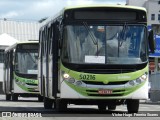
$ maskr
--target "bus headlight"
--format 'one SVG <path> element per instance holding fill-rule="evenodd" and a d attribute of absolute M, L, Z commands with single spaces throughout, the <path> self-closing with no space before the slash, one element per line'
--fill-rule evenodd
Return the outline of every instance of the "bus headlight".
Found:
<path fill-rule="evenodd" d="M 82 82 L 81 81 L 77 81 L 76 84 L 77 86 L 81 86 L 82 84 Z"/>
<path fill-rule="evenodd" d="M 136 78 L 136 82 L 139 84 L 143 83 L 142 82 L 141 79 L 138 78 L 137 80 Z"/>
<path fill-rule="evenodd" d="M 65 73 L 62 74 L 63 80 L 69 81 L 67 82 L 74 84 L 75 83 L 75 79 L 69 76 L 69 74 Z"/>
<path fill-rule="evenodd" d="M 21 86 L 25 86 L 27 84 L 25 82 L 21 82 L 20 84 Z"/>
<path fill-rule="evenodd" d="M 17 84 L 23 86 L 27 85 L 26 84 L 25 82 L 20 81 L 16 81 Z"/>
<path fill-rule="evenodd" d="M 77 86 L 81 86 L 82 87 L 86 85 L 80 80 L 77 80 L 72 77 L 68 74 L 64 72 L 62 72 L 62 77 L 64 81 L 68 81 L 67 82 Z"/>
<path fill-rule="evenodd" d="M 129 85 L 134 86 L 135 85 L 135 81 L 134 80 L 130 80 L 132 81 L 129 81 Z"/>
<path fill-rule="evenodd" d="M 147 79 L 147 74 L 144 74 L 135 80 L 131 80 L 127 83 L 132 86 L 141 84 L 142 83 L 146 81 Z"/>
<path fill-rule="evenodd" d="M 143 75 L 136 79 L 136 83 L 138 84 L 142 84 L 141 83 L 146 81 L 147 79 L 147 74 L 143 74 Z"/>
<path fill-rule="evenodd" d="M 69 79 L 70 76 L 68 75 L 70 74 L 64 73 L 63 76 L 64 79 Z"/>
<path fill-rule="evenodd" d="M 140 78 L 142 81 L 143 79 L 143 81 L 147 79 L 147 74 L 143 74 Z"/>
<path fill-rule="evenodd" d="M 70 78 L 69 80 L 68 78 L 68 82 L 74 84 L 75 83 L 75 79 L 74 78 Z"/>

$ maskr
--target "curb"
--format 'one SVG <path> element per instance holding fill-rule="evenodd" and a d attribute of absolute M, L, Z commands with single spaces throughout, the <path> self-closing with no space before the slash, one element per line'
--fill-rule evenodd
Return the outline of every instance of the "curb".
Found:
<path fill-rule="evenodd" d="M 159 104 L 160 106 L 160 101 L 156 101 L 146 100 L 140 100 L 140 104 Z"/>

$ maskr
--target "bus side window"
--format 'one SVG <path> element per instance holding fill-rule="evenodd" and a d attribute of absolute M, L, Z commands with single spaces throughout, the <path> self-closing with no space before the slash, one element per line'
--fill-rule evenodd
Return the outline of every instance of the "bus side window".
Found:
<path fill-rule="evenodd" d="M 3 63 L 4 61 L 4 50 L 0 50 L 0 63 Z"/>
<path fill-rule="evenodd" d="M 42 39 L 43 43 L 43 58 L 46 54 L 46 29 L 45 27 L 43 34 L 44 32 L 43 37 L 43 41 Z"/>
<path fill-rule="evenodd" d="M 39 55 L 38 53 L 39 57 L 39 59 L 42 53 L 42 31 L 40 29 L 39 36 Z"/>
<path fill-rule="evenodd" d="M 48 54 L 48 41 L 49 37 L 48 36 L 49 31 L 46 27 L 46 38 L 47 38 L 45 42 L 46 42 L 45 49 L 46 47 L 46 57 Z"/>
<path fill-rule="evenodd" d="M 53 28 L 54 30 L 54 25 L 52 23 L 50 31 L 50 38 L 49 39 L 50 43 L 49 46 L 50 44 L 49 54 L 52 55 L 53 54 L 53 50 L 52 52 L 53 49 L 52 46 L 54 37 L 54 33 Z"/>
<path fill-rule="evenodd" d="M 47 51 L 48 47 L 47 49 L 48 45 L 47 42 L 48 40 L 48 29 L 46 27 L 45 34 L 46 37 L 45 38 L 47 38 L 47 39 L 45 39 L 45 56 L 47 56 Z"/>
<path fill-rule="evenodd" d="M 42 57 L 43 53 L 43 48 L 42 50 L 43 46 L 43 31 L 41 31 L 41 35 L 40 39 L 39 43 L 40 41 L 40 49 L 39 53 L 40 51 L 39 56 Z"/>

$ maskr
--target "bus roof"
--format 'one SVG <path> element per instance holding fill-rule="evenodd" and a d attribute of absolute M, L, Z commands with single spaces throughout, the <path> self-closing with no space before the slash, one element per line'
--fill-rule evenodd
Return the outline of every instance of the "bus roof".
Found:
<path fill-rule="evenodd" d="M 37 43 L 38 45 L 39 41 L 24 41 L 22 42 L 17 42 L 14 44 L 10 46 L 5 49 L 5 52 L 9 51 L 15 48 L 17 45 L 22 44 L 28 44 Z"/>
<path fill-rule="evenodd" d="M 137 10 L 141 10 L 146 12 L 146 9 L 144 7 L 140 7 L 127 5 L 79 5 L 75 6 L 68 6 L 63 8 L 60 12 L 55 15 L 50 17 L 41 23 L 40 30 L 42 27 L 42 30 L 44 26 L 47 26 L 45 25 L 51 22 L 49 21 L 51 21 L 58 17 L 59 16 L 64 14 L 64 11 L 72 9 L 87 8 L 105 8 L 103 7 L 110 8 L 119 8 L 130 9 Z"/>
<path fill-rule="evenodd" d="M 147 10 L 143 7 L 141 7 L 126 5 L 80 5 L 76 6 L 69 6 L 64 8 L 64 12 L 66 10 L 72 9 L 85 8 L 91 8 L 102 7 L 115 8 L 123 8 L 130 9 L 141 10 L 145 11 Z"/>

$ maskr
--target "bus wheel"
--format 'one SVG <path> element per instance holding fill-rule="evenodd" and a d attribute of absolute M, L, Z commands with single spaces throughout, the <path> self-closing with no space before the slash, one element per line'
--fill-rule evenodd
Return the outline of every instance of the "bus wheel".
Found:
<path fill-rule="evenodd" d="M 108 110 L 115 110 L 116 109 L 116 105 L 108 105 Z"/>
<path fill-rule="evenodd" d="M 11 100 L 11 94 L 6 94 L 6 99 L 7 101 Z"/>
<path fill-rule="evenodd" d="M 44 108 L 47 109 L 52 109 L 53 101 L 54 100 L 44 97 Z"/>
<path fill-rule="evenodd" d="M 66 111 L 67 107 L 67 102 L 66 101 L 61 99 L 57 99 L 55 102 L 56 106 L 55 104 L 56 108 L 56 110 L 59 111 Z"/>
<path fill-rule="evenodd" d="M 98 108 L 101 112 L 102 111 L 106 110 L 106 105 L 100 104 L 99 103 Z"/>
<path fill-rule="evenodd" d="M 127 107 L 128 113 L 137 113 L 139 109 L 139 100 L 131 99 L 129 99 L 125 102 L 127 103 Z"/>
<path fill-rule="evenodd" d="M 18 101 L 18 95 L 16 94 L 12 94 L 12 101 Z"/>
<path fill-rule="evenodd" d="M 38 95 L 38 102 L 43 102 L 44 97 L 40 95 Z"/>

